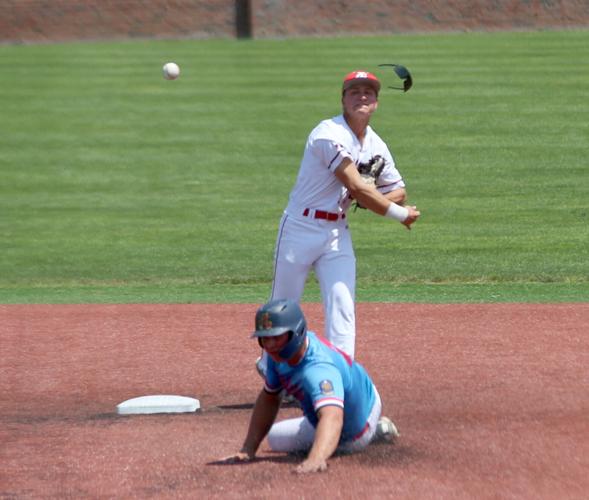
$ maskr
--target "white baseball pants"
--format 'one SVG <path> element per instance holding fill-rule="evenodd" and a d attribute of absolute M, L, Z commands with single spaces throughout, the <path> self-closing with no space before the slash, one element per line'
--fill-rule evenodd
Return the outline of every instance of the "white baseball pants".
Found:
<path fill-rule="evenodd" d="M 315 429 L 305 416 L 281 421 L 274 424 L 271 428 L 268 435 L 268 442 L 272 451 L 290 453 L 308 451 L 311 447 L 313 443 L 315 435 Z M 374 387 L 376 399 L 368 418 L 366 430 L 362 434 L 352 441 L 345 442 L 340 444 L 337 449 L 338 452 L 347 453 L 360 451 L 370 444 L 375 434 L 382 409 L 382 405 L 380 396 Z"/>
<path fill-rule="evenodd" d="M 275 248 L 275 268 L 271 299 L 290 299 L 300 302 L 309 272 L 313 267 L 320 286 L 325 316 L 325 336 L 330 342 L 353 358 L 355 346 L 355 297 L 356 261 L 350 232 L 345 220 L 331 221 L 316 219 L 311 217 L 295 218 L 284 214 L 281 220 Z"/>

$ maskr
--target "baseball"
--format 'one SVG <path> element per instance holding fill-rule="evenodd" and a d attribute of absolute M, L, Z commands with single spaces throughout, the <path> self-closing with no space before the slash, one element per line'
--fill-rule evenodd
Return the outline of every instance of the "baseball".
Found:
<path fill-rule="evenodd" d="M 167 62 L 163 67 L 163 74 L 165 79 L 169 80 L 173 80 L 177 79 L 180 73 L 180 69 L 178 65 L 176 63 L 172 62 Z"/>

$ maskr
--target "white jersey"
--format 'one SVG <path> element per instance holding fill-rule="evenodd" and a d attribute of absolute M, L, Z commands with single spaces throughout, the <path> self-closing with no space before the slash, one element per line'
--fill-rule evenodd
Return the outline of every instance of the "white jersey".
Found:
<path fill-rule="evenodd" d="M 387 146 L 381 138 L 368 125 L 363 143 L 360 142 L 345 120 L 343 114 L 321 122 L 310 134 L 307 141 L 296 182 L 291 192 L 285 212 L 290 216 L 300 218 L 305 209 L 315 209 L 340 214 L 344 214 L 352 203 L 347 189 L 333 173 L 346 157 L 358 165 L 369 162 L 378 155 L 385 159 L 385 165 L 377 184 L 379 191 L 386 193 L 394 189 L 405 187 L 402 177 L 396 168 L 394 160 Z"/>
<path fill-rule="evenodd" d="M 353 358 L 355 350 L 355 297 L 356 261 L 349 227 L 345 214 L 352 202 L 348 190 L 334 174 L 345 158 L 359 166 L 370 163 L 377 156 L 383 157 L 385 164 L 378 180 L 378 188 L 383 194 L 405 186 L 386 144 L 369 126 L 362 144 L 344 120 L 343 114 L 324 121 L 314 128 L 308 137 L 296 182 L 291 192 L 288 204 L 281 219 L 275 249 L 275 265 L 271 299 L 290 299 L 300 302 L 309 272 L 313 268 L 319 282 L 325 313 L 325 337 L 334 345 Z"/>

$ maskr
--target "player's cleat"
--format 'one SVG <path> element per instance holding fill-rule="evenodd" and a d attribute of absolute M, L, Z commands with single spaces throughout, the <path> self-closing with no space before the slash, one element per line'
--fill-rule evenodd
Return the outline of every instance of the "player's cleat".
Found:
<path fill-rule="evenodd" d="M 284 390 L 282 396 L 282 401 L 281 401 L 283 405 L 295 406 L 299 406 L 299 403 L 295 396 L 287 393 Z"/>
<path fill-rule="evenodd" d="M 287 394 L 284 389 L 281 394 L 282 398 L 282 404 L 287 405 L 298 406 L 298 401 L 293 395 Z M 261 356 L 257 358 L 255 363 L 256 369 L 261 378 L 265 380 L 265 375 L 262 357 Z"/>
<path fill-rule="evenodd" d="M 374 438 L 375 441 L 388 442 L 394 442 L 400 435 L 394 423 L 387 417 L 381 416 L 378 422 Z"/>
<path fill-rule="evenodd" d="M 258 357 L 255 363 L 256 369 L 258 373 L 262 379 L 265 379 L 265 374 L 264 370 L 262 366 L 262 356 Z"/>

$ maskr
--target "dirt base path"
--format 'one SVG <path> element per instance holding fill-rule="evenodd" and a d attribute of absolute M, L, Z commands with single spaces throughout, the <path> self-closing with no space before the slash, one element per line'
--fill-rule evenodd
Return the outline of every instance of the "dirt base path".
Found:
<path fill-rule="evenodd" d="M 371 372 L 385 404 L 385 413 L 395 420 L 402 435 L 397 445 L 374 445 L 362 454 L 332 458 L 328 472 L 308 478 L 289 473 L 299 458 L 270 453 L 263 442 L 259 460 L 249 465 L 219 466 L 210 462 L 240 449 L 253 401 L 262 383 L 252 366 L 259 350 L 249 337 L 256 305 L 158 305 L 0 306 L 0 498 L 276 498 L 339 498 L 585 498 L 589 487 L 589 304 L 533 305 L 421 305 L 359 304 L 357 358 Z M 197 397 L 204 408 L 196 414 L 123 417 L 116 415 L 116 405 L 127 398 L 149 394 L 176 394 Z M 311 329 L 321 332 L 322 313 L 319 304 L 303 304 Z M 284 408 L 281 417 L 297 414 L 296 408 Z"/>

